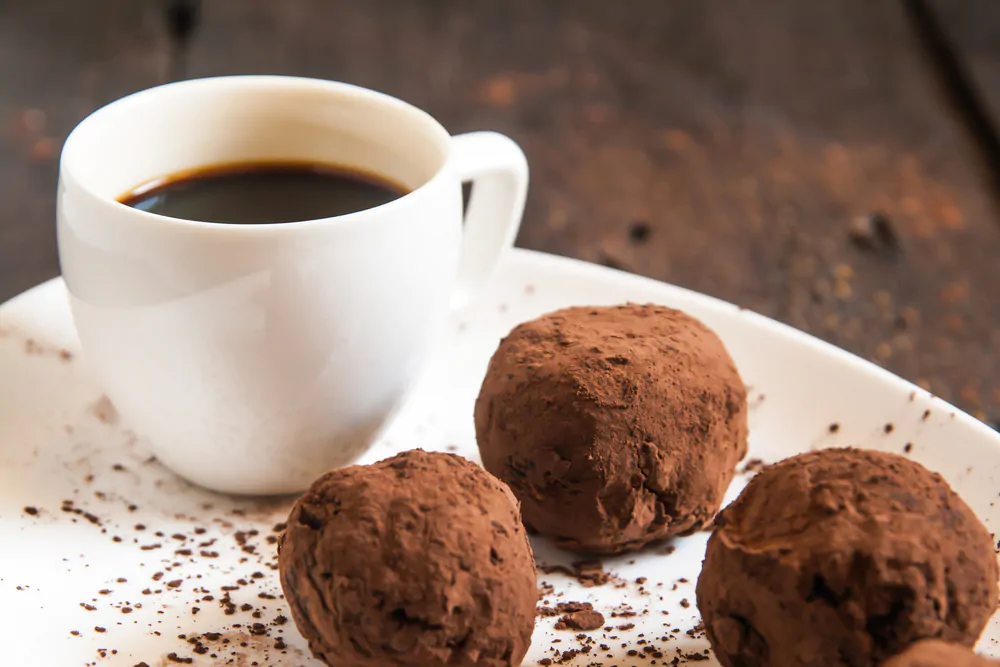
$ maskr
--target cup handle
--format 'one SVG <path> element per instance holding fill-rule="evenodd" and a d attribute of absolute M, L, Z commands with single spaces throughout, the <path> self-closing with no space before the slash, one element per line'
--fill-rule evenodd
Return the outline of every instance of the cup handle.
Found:
<path fill-rule="evenodd" d="M 528 166 L 523 150 L 511 139 L 496 132 L 473 132 L 452 137 L 451 158 L 460 181 L 472 181 L 471 194 L 466 213 L 456 288 L 452 298 L 452 309 L 458 308 L 470 302 L 488 283 L 506 250 L 512 246 L 522 218 L 528 183 Z"/>

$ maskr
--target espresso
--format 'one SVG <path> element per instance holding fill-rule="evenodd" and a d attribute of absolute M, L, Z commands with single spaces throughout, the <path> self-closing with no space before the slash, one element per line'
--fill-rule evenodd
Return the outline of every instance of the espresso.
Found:
<path fill-rule="evenodd" d="M 206 167 L 170 175 L 141 185 L 119 198 L 123 204 L 159 215 L 196 221 L 239 224 L 252 224 L 293 222 L 337 216 L 356 212 L 390 202 L 406 194 L 406 190 L 385 177 L 333 165 L 297 162 L 261 162 L 231 164 Z"/>

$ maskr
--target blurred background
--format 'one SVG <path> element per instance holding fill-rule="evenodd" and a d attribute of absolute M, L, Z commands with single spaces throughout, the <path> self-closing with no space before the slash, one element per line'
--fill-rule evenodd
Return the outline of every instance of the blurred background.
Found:
<path fill-rule="evenodd" d="M 59 148 L 70 129 L 90 112 L 120 96 L 173 79 L 239 73 L 282 73 L 337 79 L 388 92 L 430 111 L 454 133 L 490 128 L 509 134 L 525 148 L 532 171 L 531 191 L 518 245 L 611 266 L 699 290 L 787 322 L 881 364 L 991 423 L 1000 419 L 1000 52 L 1000 3 L 983 0 L 839 0 L 833 3 L 792 0 L 355 0 L 0 0 L 0 301 L 59 273 L 53 234 Z"/>

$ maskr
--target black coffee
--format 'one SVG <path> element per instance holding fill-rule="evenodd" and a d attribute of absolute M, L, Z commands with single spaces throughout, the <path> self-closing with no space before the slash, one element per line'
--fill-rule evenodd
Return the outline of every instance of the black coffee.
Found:
<path fill-rule="evenodd" d="M 266 163 L 243 163 L 208 167 L 171 175 L 140 186 L 119 198 L 120 202 L 135 208 L 165 216 L 197 221 L 242 224 L 253 224 L 301 221 L 342 215 L 368 209 L 394 200 L 407 193 L 405 189 L 383 177 L 326 164 L 293 162 L 270 162 Z"/>

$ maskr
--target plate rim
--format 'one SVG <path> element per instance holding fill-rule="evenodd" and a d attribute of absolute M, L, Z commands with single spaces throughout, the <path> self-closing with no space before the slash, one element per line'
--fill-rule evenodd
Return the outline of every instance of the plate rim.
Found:
<path fill-rule="evenodd" d="M 995 447 L 1000 448 L 1000 432 L 960 408 L 893 372 L 847 350 L 807 332 L 726 300 L 671 283 L 578 259 L 531 250 L 516 248 L 514 254 L 527 261 L 561 264 L 565 270 L 604 274 L 606 278 L 618 281 L 637 282 L 674 292 L 679 295 L 702 302 L 704 306 L 722 315 L 748 318 L 751 324 L 806 348 L 809 352 L 829 357 L 838 362 L 848 365 L 852 372 L 868 375 L 871 380 L 881 382 L 894 390 L 911 393 L 930 401 L 954 415 L 954 419 L 971 428 L 979 435 L 989 439 Z"/>
<path fill-rule="evenodd" d="M 1000 449 L 1000 432 L 958 407 L 885 368 L 836 345 L 795 327 L 720 298 L 653 278 L 575 258 L 523 248 L 516 247 L 508 249 L 500 264 L 522 263 L 557 266 L 563 272 L 581 274 L 600 275 L 602 280 L 623 283 L 641 284 L 701 302 L 704 306 L 724 316 L 748 318 L 753 325 L 805 348 L 811 353 L 828 357 L 847 366 L 854 373 L 868 376 L 869 380 L 879 382 L 895 391 L 914 394 L 932 402 L 939 408 L 948 410 L 955 420 L 972 429 L 978 436 L 988 439 L 994 447 Z M 59 288 L 66 289 L 63 277 L 59 275 L 42 282 L 0 303 L 0 318 L 24 302 L 30 302 L 40 294 Z M 496 280 L 499 267 L 492 278 Z"/>
<path fill-rule="evenodd" d="M 964 433 L 984 448 L 992 446 L 994 452 L 1000 450 L 1000 433 L 976 418 L 897 375 L 861 357 L 796 328 L 724 300 L 662 281 L 572 258 L 524 249 L 514 249 L 506 254 L 503 271 L 506 278 L 498 289 L 505 291 L 526 288 L 532 283 L 540 291 L 545 291 L 545 279 L 551 279 L 557 289 L 567 281 L 579 280 L 590 286 L 606 285 L 619 295 L 659 301 L 675 307 L 696 307 L 702 315 L 713 318 L 716 328 L 723 322 L 736 333 L 754 331 L 764 345 L 776 344 L 794 346 L 798 354 L 816 356 L 819 362 L 841 366 L 852 384 L 902 397 L 909 394 L 936 409 L 949 414 L 955 425 L 965 429 Z M 57 276 L 32 287 L 0 304 L 0 327 L 10 323 L 15 327 L 52 323 L 54 333 L 72 333 L 72 323 L 68 318 L 67 288 L 62 278 Z M 470 308 L 455 311 L 451 319 L 460 321 L 466 313 L 483 312 L 475 302 Z M 977 644 L 980 651 L 992 657 L 995 646 Z M 554 635 L 546 628 L 539 646 L 547 646 L 546 640 Z M 984 634 L 993 632 L 993 620 L 984 628 Z M 588 292 L 584 289 L 576 295 L 585 298 Z M 568 302 L 586 303 L 574 298 Z"/>

